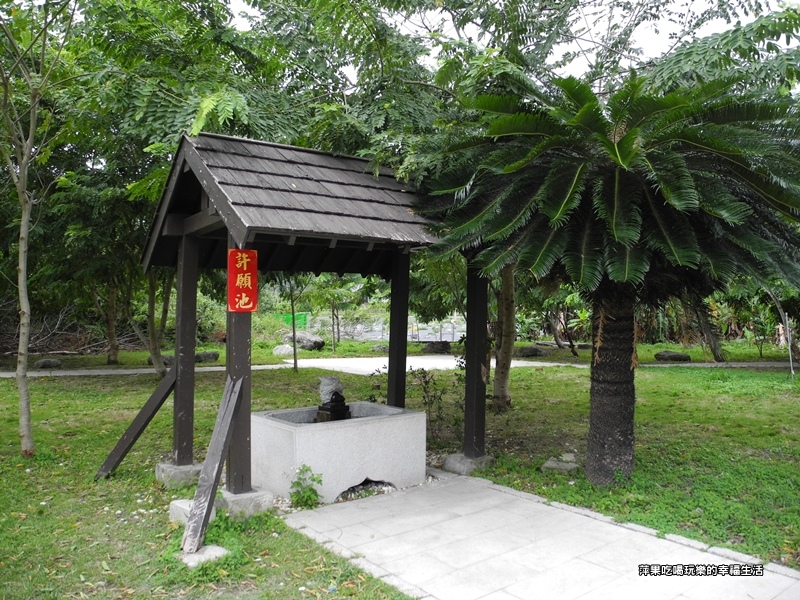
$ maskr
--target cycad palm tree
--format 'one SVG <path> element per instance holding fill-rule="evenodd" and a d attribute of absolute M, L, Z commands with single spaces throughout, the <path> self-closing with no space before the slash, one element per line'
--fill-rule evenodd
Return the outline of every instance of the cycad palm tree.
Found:
<path fill-rule="evenodd" d="M 443 153 L 446 166 L 430 185 L 431 196 L 424 208 L 441 218 L 442 247 L 452 251 L 470 249 L 488 275 L 513 262 L 539 278 L 560 277 L 579 285 L 593 306 L 593 341 L 589 435 L 585 470 L 592 483 L 604 484 L 631 473 L 634 461 L 634 369 L 636 361 L 634 311 L 636 304 L 689 294 L 704 296 L 738 272 L 777 273 L 799 282 L 797 221 L 800 208 L 800 158 L 797 111 L 791 98 L 732 96 L 725 81 L 662 95 L 648 93 L 645 79 L 633 76 L 604 101 L 587 85 L 573 78 L 555 80 L 546 93 L 532 87 L 526 97 L 485 95 L 464 103 L 479 119 L 460 130 L 472 133 Z"/>

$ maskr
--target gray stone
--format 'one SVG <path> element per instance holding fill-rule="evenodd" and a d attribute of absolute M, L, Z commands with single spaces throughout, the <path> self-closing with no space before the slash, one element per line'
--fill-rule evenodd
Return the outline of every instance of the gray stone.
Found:
<path fill-rule="evenodd" d="M 662 351 L 655 354 L 654 356 L 657 361 L 668 362 L 690 362 L 691 358 L 688 354 L 681 353 L 673 351 Z"/>
<path fill-rule="evenodd" d="M 34 369 L 54 369 L 61 368 L 62 364 L 62 361 L 58 359 L 48 358 L 38 360 L 34 364 Z"/>
<path fill-rule="evenodd" d="M 202 563 L 218 560 L 230 553 L 230 551 L 218 546 L 210 545 L 208 546 L 202 546 L 196 553 L 190 553 L 182 552 L 178 554 L 179 559 L 187 565 L 191 569 L 198 567 Z"/>
<path fill-rule="evenodd" d="M 192 486 L 199 480 L 200 471 L 202 470 L 202 464 L 194 463 L 191 465 L 178 465 L 163 462 L 157 464 L 155 472 L 156 479 L 168 488 L 175 489 Z"/>
<path fill-rule="evenodd" d="M 552 471 L 556 471 L 566 473 L 572 472 L 578 468 L 577 464 L 573 462 L 567 462 L 561 461 L 551 456 L 542 466 L 540 470 L 545 471 L 549 470 Z"/>
<path fill-rule="evenodd" d="M 336 392 L 343 395 L 344 389 L 342 384 L 338 376 L 319 376 L 320 384 L 319 389 L 320 403 L 324 404 L 331 401 L 332 395 Z"/>
<path fill-rule="evenodd" d="M 514 356 L 521 358 L 534 357 L 541 357 L 546 356 L 550 353 L 540 347 L 536 346 L 524 346 L 515 349 Z"/>
<path fill-rule="evenodd" d="M 321 350 L 324 346 L 325 342 L 321 337 L 303 330 L 296 331 L 295 342 L 298 347 L 305 350 Z M 283 344 L 292 344 L 293 340 L 291 332 L 283 337 Z"/>
<path fill-rule="evenodd" d="M 389 346 L 387 345 L 375 345 L 370 348 L 371 353 L 372 352 L 377 352 L 387 354 L 389 353 Z"/>
<path fill-rule="evenodd" d="M 450 342 L 445 340 L 446 341 L 432 341 L 425 344 L 422 349 L 422 353 L 441 354 L 447 354 L 451 352 L 451 346 Z"/>
<path fill-rule="evenodd" d="M 175 360 L 173 355 L 162 355 L 161 357 L 162 361 L 165 366 L 172 366 Z M 153 360 L 150 355 L 147 360 L 147 365 L 153 365 Z"/>
<path fill-rule="evenodd" d="M 576 457 L 574 453 L 565 453 L 561 455 L 559 460 L 563 462 L 569 462 L 573 463 L 576 462 Z"/>
<path fill-rule="evenodd" d="M 215 351 L 204 351 L 195 354 L 195 362 L 203 363 L 204 362 L 215 362 L 219 360 L 220 353 Z"/>
<path fill-rule="evenodd" d="M 289 356 L 293 355 L 293 347 L 288 344 L 281 344 L 283 345 L 276 346 L 273 350 L 273 355 L 278 356 Z"/>
<path fill-rule="evenodd" d="M 186 524 L 188 521 L 191 510 L 194 503 L 194 499 L 179 499 L 173 501 L 170 503 L 169 516 L 170 521 Z M 213 521 L 216 516 L 216 507 L 212 507 L 211 516 L 210 514 L 209 522 Z"/>
<path fill-rule="evenodd" d="M 469 458 L 462 454 L 453 454 L 445 457 L 443 467 L 445 471 L 456 473 L 460 475 L 469 475 L 474 471 L 491 465 L 494 461 L 493 457 L 486 455 L 475 458 Z"/>
<path fill-rule="evenodd" d="M 215 505 L 227 512 L 230 517 L 240 519 L 244 519 L 258 514 L 262 514 L 268 512 L 274 508 L 274 494 L 254 487 L 253 491 L 245 493 L 234 494 L 226 490 L 222 489 L 222 495 L 216 499 Z"/>

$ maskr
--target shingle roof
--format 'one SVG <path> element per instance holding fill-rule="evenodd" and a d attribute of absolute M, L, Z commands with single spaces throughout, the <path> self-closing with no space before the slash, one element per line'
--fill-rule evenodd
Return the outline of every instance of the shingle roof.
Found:
<path fill-rule="evenodd" d="M 358 158 L 336 156 L 309 149 L 217 135 L 203 134 L 194 138 L 184 137 L 174 161 L 170 177 L 155 218 L 143 259 L 144 265 L 175 265 L 177 252 L 176 236 L 189 231 L 219 238 L 221 225 L 225 227 L 239 247 L 260 247 L 285 257 L 272 256 L 273 265 L 266 261 L 261 270 L 337 270 L 342 272 L 385 271 L 385 265 L 377 265 L 375 255 L 358 260 L 332 251 L 336 248 L 354 250 L 405 250 L 434 243 L 435 237 L 425 230 L 425 220 L 411 211 L 413 195 L 384 168 L 378 177 L 371 174 L 369 162 Z M 215 252 L 206 245 L 206 266 L 219 266 Z M 302 253 L 276 248 L 283 245 L 304 247 Z"/>

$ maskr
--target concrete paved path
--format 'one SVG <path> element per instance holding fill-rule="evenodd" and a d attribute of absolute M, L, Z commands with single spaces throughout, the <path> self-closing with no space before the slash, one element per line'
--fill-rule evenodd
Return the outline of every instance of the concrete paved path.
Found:
<path fill-rule="evenodd" d="M 298 360 L 298 368 L 317 368 L 348 373 L 368 375 L 387 367 L 388 357 L 354 357 L 352 358 L 315 358 Z M 130 375 L 154 373 L 153 367 L 139 367 L 135 368 L 103 368 L 66 370 L 62 369 L 44 370 L 29 370 L 28 377 Z M 415 355 L 407 358 L 407 368 L 435 370 L 446 369 L 455 369 L 457 365 L 455 356 L 447 355 Z M 536 366 L 574 366 L 587 369 L 589 365 L 570 365 L 566 363 L 547 363 L 519 360 L 514 360 L 511 367 Z M 291 359 L 281 364 L 265 365 L 252 365 L 253 371 L 289 368 L 293 366 Z M 225 365 L 216 365 L 212 366 L 196 366 L 196 372 L 218 372 L 225 371 Z M 0 371 L 0 378 L 13 378 L 16 373 L 7 371 Z"/>
<path fill-rule="evenodd" d="M 609 518 L 587 510 L 554 503 L 480 479 L 433 471 L 439 480 L 392 493 L 290 514 L 284 518 L 288 524 L 412 597 L 438 600 L 800 600 L 800 572 L 772 564 L 763 565 L 752 557 L 675 536 L 657 537 L 656 532 L 638 526 L 616 524 Z M 712 564 L 714 569 L 750 569 L 759 575 L 644 575 L 657 565 L 663 571 L 664 567 L 700 570 Z"/>
<path fill-rule="evenodd" d="M 299 368 L 317 368 L 335 371 L 366 375 L 385 369 L 388 363 L 388 357 L 355 357 L 351 358 L 314 358 L 298 359 Z M 63 370 L 29 370 L 29 377 L 84 376 L 127 375 L 154 373 L 152 367 L 138 367 L 136 368 L 106 368 Z M 756 368 L 771 369 L 782 368 L 789 369 L 789 364 L 788 362 L 730 363 L 658 363 L 639 365 L 643 368 L 658 367 L 746 368 Z M 407 358 L 407 368 L 434 370 L 457 369 L 456 357 L 451 355 L 412 355 Z M 589 368 L 589 364 L 583 364 L 543 361 L 513 360 L 511 367 L 560 367 Z M 263 365 L 252 365 L 253 371 L 288 368 L 292 368 L 292 360 L 287 360 L 283 364 Z M 196 366 L 196 372 L 218 372 L 226 370 L 224 365 Z M 0 371 L 0 378 L 13 378 L 16 373 L 7 371 Z"/>

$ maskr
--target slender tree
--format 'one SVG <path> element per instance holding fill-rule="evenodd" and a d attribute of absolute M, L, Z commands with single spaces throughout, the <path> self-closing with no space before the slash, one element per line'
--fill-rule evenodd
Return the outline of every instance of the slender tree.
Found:
<path fill-rule="evenodd" d="M 34 162 L 44 160 L 53 146 L 56 103 L 54 93 L 65 75 L 63 50 L 70 33 L 75 6 L 71 0 L 55 2 L 15 4 L 0 10 L 0 37 L 3 55 L 0 59 L 0 114 L 3 122 L 0 128 L 0 152 L 7 175 L 13 183 L 19 205 L 19 216 L 17 280 L 19 307 L 19 322 L 16 379 L 19 397 L 21 453 L 28 458 L 36 452 L 32 433 L 28 379 L 28 352 L 31 329 L 31 306 L 28 287 L 28 253 L 33 207 L 42 200 L 53 182 L 33 181 L 31 177 Z"/>

